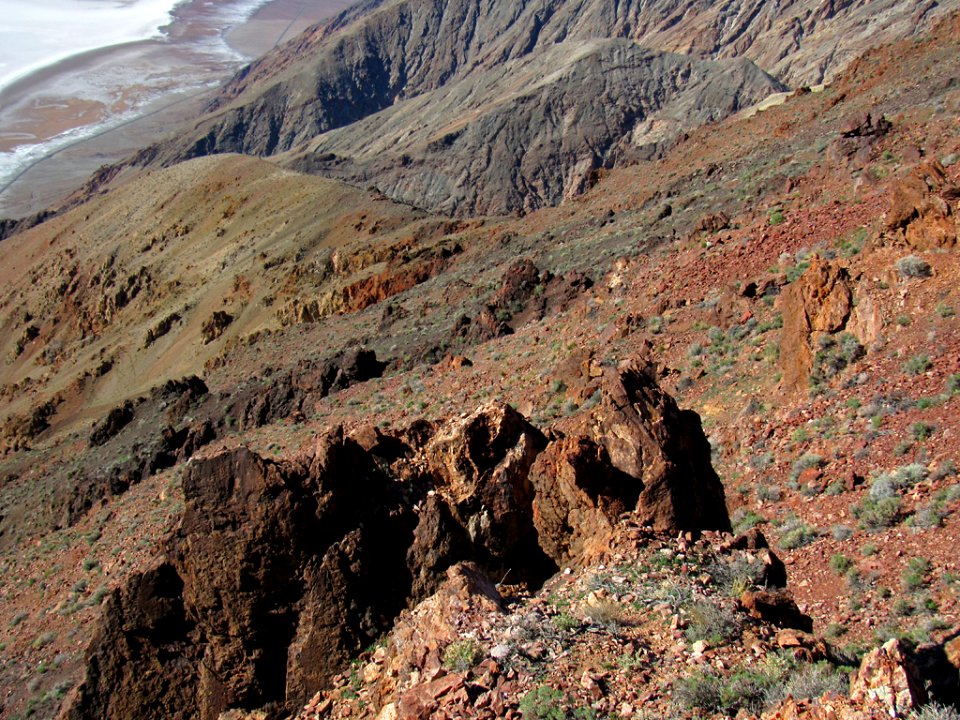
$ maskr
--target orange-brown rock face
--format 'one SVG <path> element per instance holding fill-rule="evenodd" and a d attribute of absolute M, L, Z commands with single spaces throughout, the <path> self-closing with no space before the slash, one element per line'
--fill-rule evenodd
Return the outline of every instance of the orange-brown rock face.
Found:
<path fill-rule="evenodd" d="M 785 391 L 805 390 L 808 386 L 814 356 L 812 344 L 816 333 L 834 333 L 844 328 L 850 316 L 853 300 L 847 271 L 837 263 L 815 258 L 809 269 L 795 282 L 785 288 L 779 300 L 783 321 L 780 347 L 779 364 L 783 374 L 782 386 Z"/>
<path fill-rule="evenodd" d="M 936 248 L 952 249 L 956 246 L 958 238 L 957 217 L 950 203 L 960 197 L 960 190 L 951 184 L 941 164 L 935 161 L 920 164 L 905 177 L 893 183 L 889 193 L 889 205 L 886 216 L 887 231 L 900 232 L 909 246 L 918 250 L 928 250 Z"/>

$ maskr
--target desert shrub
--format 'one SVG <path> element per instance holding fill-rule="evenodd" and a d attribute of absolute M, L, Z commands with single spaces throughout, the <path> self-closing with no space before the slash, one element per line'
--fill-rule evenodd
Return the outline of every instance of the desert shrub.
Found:
<path fill-rule="evenodd" d="M 806 469 L 821 467 L 824 463 L 824 457 L 815 453 L 805 453 L 793 463 L 790 478 L 795 481 Z"/>
<path fill-rule="evenodd" d="M 584 611 L 584 615 L 594 624 L 602 627 L 614 635 L 627 621 L 626 612 L 624 606 L 614 600 L 600 599 L 594 604 L 587 606 Z"/>
<path fill-rule="evenodd" d="M 930 572 L 932 568 L 931 564 L 926 558 L 918 557 L 910 559 L 902 577 L 902 581 L 905 589 L 910 590 L 916 590 L 924 586 L 927 582 L 927 576 Z"/>
<path fill-rule="evenodd" d="M 944 498 L 937 497 L 923 506 L 912 516 L 907 520 L 907 524 L 912 527 L 919 528 L 929 528 L 940 527 L 949 514 L 945 507 Z"/>
<path fill-rule="evenodd" d="M 930 359 L 927 355 L 921 354 L 912 357 L 904 364 L 903 368 L 906 373 L 912 376 L 917 376 L 927 371 L 932 367 L 932 363 Z"/>
<path fill-rule="evenodd" d="M 949 706 L 934 703 L 930 703 L 913 710 L 908 716 L 908 720 L 960 720 L 960 713 L 956 708 Z"/>
<path fill-rule="evenodd" d="M 592 709 L 577 705 L 570 696 L 557 689 L 547 686 L 540 686 L 525 694 L 518 705 L 524 720 L 595 720 L 596 714 Z"/>
<path fill-rule="evenodd" d="M 910 426 L 910 433 L 917 442 L 923 442 L 930 438 L 936 428 L 936 426 L 923 422 L 916 422 Z"/>
<path fill-rule="evenodd" d="M 759 500 L 764 501 L 776 502 L 780 500 L 782 495 L 781 489 L 777 485 L 764 483 L 759 485 L 756 489 L 756 495 Z"/>
<path fill-rule="evenodd" d="M 804 523 L 795 517 L 787 519 L 780 528 L 780 547 L 786 550 L 793 550 L 804 546 L 814 541 L 817 537 L 818 533 L 816 529 Z"/>
<path fill-rule="evenodd" d="M 769 216 L 769 225 L 775 226 L 781 224 L 785 221 L 785 216 L 781 208 L 777 208 L 772 210 Z"/>
<path fill-rule="evenodd" d="M 806 698 L 818 698 L 829 692 L 837 695 L 846 696 L 849 691 L 849 676 L 843 670 L 825 662 L 819 662 L 811 665 L 803 665 L 789 672 L 786 677 L 786 681 L 772 684 L 765 694 L 764 699 L 768 707 L 777 704 L 790 695 L 797 699 Z"/>
<path fill-rule="evenodd" d="M 839 575 L 845 575 L 853 566 L 853 562 L 847 557 L 841 553 L 835 553 L 830 559 L 830 568 Z"/>
<path fill-rule="evenodd" d="M 692 642 L 703 640 L 714 647 L 733 640 L 740 635 L 741 628 L 740 619 L 737 613 L 708 601 L 702 600 L 687 608 L 687 626 L 685 633 L 688 640 Z"/>
<path fill-rule="evenodd" d="M 893 526 L 900 520 L 901 506 L 900 498 L 896 496 L 877 498 L 867 495 L 860 504 L 851 506 L 850 511 L 864 529 L 879 529 Z"/>
<path fill-rule="evenodd" d="M 674 689 L 674 695 L 682 706 L 689 710 L 699 709 L 711 714 L 737 715 L 741 711 L 755 715 L 791 695 L 796 698 L 817 698 L 828 692 L 846 694 L 849 684 L 848 677 L 844 671 L 827 663 L 804 664 L 786 655 L 770 655 L 761 665 L 736 669 L 725 677 L 711 670 L 697 672 L 679 681 Z"/>
<path fill-rule="evenodd" d="M 454 672 L 463 673 L 468 671 L 475 666 L 480 659 L 482 654 L 479 645 L 472 639 L 468 638 L 456 641 L 447 646 L 443 655 L 443 666 L 448 670 Z"/>
<path fill-rule="evenodd" d="M 563 632 L 568 632 L 577 629 L 581 626 L 581 622 L 575 617 L 569 613 L 563 612 L 553 617 L 552 622 L 557 630 Z"/>
<path fill-rule="evenodd" d="M 930 277 L 932 273 L 931 267 L 927 262 L 915 255 L 909 255 L 898 260 L 896 266 L 898 273 L 905 278 L 921 278 Z"/>
<path fill-rule="evenodd" d="M 766 568 L 763 562 L 755 557 L 747 555 L 737 555 L 728 559 L 718 559 L 707 567 L 707 571 L 720 588 L 728 595 L 739 597 L 745 591 L 760 584 Z"/>
<path fill-rule="evenodd" d="M 853 529 L 845 525 L 840 524 L 832 526 L 831 530 L 831 537 L 835 540 L 840 541 L 844 541 L 850 538 L 853 534 Z"/>
<path fill-rule="evenodd" d="M 935 470 L 930 474 L 930 479 L 934 481 L 939 481 L 957 475 L 957 470 L 956 463 L 952 460 L 948 459 L 939 463 Z"/>
<path fill-rule="evenodd" d="M 740 507 L 735 510 L 731 517 L 731 522 L 735 532 L 742 533 L 765 522 L 766 519 L 751 509 Z"/>
<path fill-rule="evenodd" d="M 830 336 L 823 336 L 819 341 L 819 348 L 814 357 L 810 378 L 811 386 L 817 388 L 865 355 L 865 350 L 855 336 L 849 333 L 843 333 L 837 338 Z"/>

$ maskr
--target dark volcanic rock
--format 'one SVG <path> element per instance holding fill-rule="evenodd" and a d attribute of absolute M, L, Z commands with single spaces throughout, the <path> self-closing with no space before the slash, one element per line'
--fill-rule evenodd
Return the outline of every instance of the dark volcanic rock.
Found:
<path fill-rule="evenodd" d="M 402 609 L 434 593 L 445 578 L 482 571 L 489 578 L 537 585 L 558 569 L 557 562 L 576 563 L 603 543 L 618 516 L 628 511 L 660 529 L 729 528 L 721 488 L 709 465 L 709 451 L 695 415 L 682 413 L 645 373 L 629 365 L 606 378 L 602 417 L 584 422 L 597 433 L 552 442 L 510 406 L 493 404 L 445 424 L 418 423 L 392 436 L 376 428 L 361 428 L 347 437 L 340 428 L 320 436 L 312 452 L 296 460 L 273 462 L 240 447 L 190 464 L 184 478 L 185 509 L 179 526 L 165 544 L 165 560 L 113 595 L 88 652 L 87 675 L 69 711 L 69 718 L 186 717 L 215 720 L 226 710 L 271 707 L 280 712 L 294 710 L 327 684 L 360 650 L 389 628 Z M 454 569 L 464 561 L 476 563 L 470 570 Z"/>
<path fill-rule="evenodd" d="M 123 405 L 111 410 L 103 420 L 95 426 L 91 433 L 89 441 L 90 446 L 99 446 L 104 444 L 119 433 L 133 420 L 135 412 L 134 404 L 130 401 L 126 401 Z"/>
<path fill-rule="evenodd" d="M 606 449 L 615 468 L 643 482 L 635 510 L 640 521 L 664 531 L 715 529 L 730 530 L 730 523 L 726 508 L 723 487 L 710 462 L 710 446 L 703 432 L 699 416 L 693 411 L 679 409 L 674 400 L 657 385 L 652 369 L 628 362 L 618 369 L 606 368 L 603 376 L 601 408 L 596 413 L 595 437 Z"/>

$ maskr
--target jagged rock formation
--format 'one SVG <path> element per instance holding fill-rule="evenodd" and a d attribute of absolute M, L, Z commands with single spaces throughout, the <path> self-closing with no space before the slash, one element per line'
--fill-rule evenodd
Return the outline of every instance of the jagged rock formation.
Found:
<path fill-rule="evenodd" d="M 787 391 L 802 390 L 809 387 L 814 360 L 814 349 L 816 338 L 826 333 L 834 333 L 845 327 L 853 307 L 851 283 L 847 270 L 838 263 L 814 258 L 812 264 L 796 282 L 789 285 L 777 299 L 783 316 L 783 328 L 778 362 L 783 372 L 782 385 Z"/>
<path fill-rule="evenodd" d="M 601 543 L 618 515 L 635 509 L 641 521 L 665 530 L 729 529 L 721 486 L 710 465 L 706 441 L 694 414 L 681 412 L 638 367 L 627 366 L 607 378 L 599 428 L 612 453 L 587 439 L 552 442 L 508 405 L 492 405 L 438 428 L 414 426 L 391 436 L 372 428 L 347 437 L 340 428 L 321 436 L 308 457 L 275 463 L 240 447 L 191 464 L 184 481 L 186 508 L 161 561 L 112 596 L 98 634 L 90 646 L 87 678 L 72 706 L 70 718 L 150 717 L 151 708 L 164 708 L 164 717 L 194 717 L 213 720 L 230 708 L 254 709 L 273 703 L 291 710 L 306 703 L 358 650 L 387 629 L 406 604 L 427 598 L 457 562 L 471 560 L 489 576 L 540 585 L 562 563 L 577 563 L 588 549 L 585 537 Z M 181 661 L 162 664 L 160 659 L 175 649 Z"/>
<path fill-rule="evenodd" d="M 891 184 L 889 196 L 889 206 L 885 218 L 886 229 L 896 237 L 903 239 L 910 247 L 918 250 L 953 249 L 957 243 L 960 230 L 951 203 L 960 198 L 960 189 L 950 182 L 941 163 L 934 161 L 919 164 L 904 178 Z"/>
<path fill-rule="evenodd" d="M 553 204 L 588 187 L 595 171 L 625 158 L 649 155 L 684 129 L 715 120 L 784 88 L 774 77 L 790 85 L 819 82 L 835 72 L 869 45 L 918 32 L 955 4 L 877 1 L 863 5 L 796 1 L 783 4 L 748 2 L 708 3 L 701 0 L 613 3 L 534 0 L 520 3 L 424 0 L 383 0 L 362 3 L 245 68 L 218 94 L 207 117 L 190 133 L 142 152 L 135 164 L 169 163 L 200 155 L 227 152 L 272 155 L 296 148 L 290 163 L 299 169 L 377 186 L 391 197 L 449 213 L 501 213 Z"/>

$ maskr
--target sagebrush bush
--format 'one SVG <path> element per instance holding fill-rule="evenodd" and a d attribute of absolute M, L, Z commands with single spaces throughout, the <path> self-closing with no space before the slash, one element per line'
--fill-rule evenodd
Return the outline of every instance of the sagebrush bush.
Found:
<path fill-rule="evenodd" d="M 898 496 L 877 498 L 866 496 L 860 504 L 851 506 L 850 510 L 854 517 L 859 520 L 863 529 L 880 529 L 893 526 L 901 519 L 901 502 Z"/>
<path fill-rule="evenodd" d="M 482 654 L 479 646 L 476 641 L 468 638 L 452 642 L 445 650 L 443 656 L 443 664 L 446 669 L 454 672 L 463 673 L 473 668 L 480 659 Z"/>
<path fill-rule="evenodd" d="M 687 608 L 687 627 L 685 633 L 688 640 L 692 642 L 703 640 L 714 647 L 733 640 L 738 637 L 741 631 L 741 620 L 738 613 L 705 600 L 701 600 Z"/>
<path fill-rule="evenodd" d="M 909 255 L 898 260 L 896 264 L 897 271 L 902 277 L 909 278 L 921 278 L 930 277 L 932 273 L 931 266 L 927 262 L 915 255 Z"/>
<path fill-rule="evenodd" d="M 960 713 L 954 707 L 932 703 L 913 710 L 908 716 L 908 720 L 960 720 Z"/>

